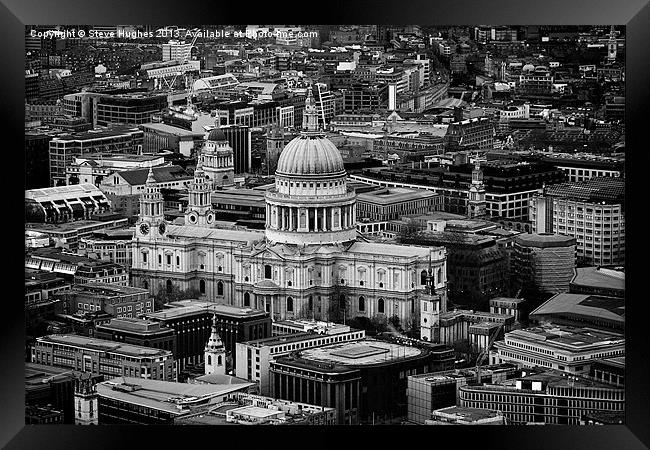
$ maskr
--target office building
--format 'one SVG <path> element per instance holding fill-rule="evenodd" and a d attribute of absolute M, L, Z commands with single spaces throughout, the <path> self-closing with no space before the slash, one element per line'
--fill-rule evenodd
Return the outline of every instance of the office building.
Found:
<path fill-rule="evenodd" d="M 145 319 L 137 318 L 114 318 L 108 322 L 97 326 L 95 329 L 95 338 L 102 339 L 140 346 L 149 347 L 172 351 L 175 355 L 175 347 L 176 339 L 174 330 L 164 326 L 160 323 Z"/>
<path fill-rule="evenodd" d="M 600 265 L 622 265 L 625 261 L 625 221 L 624 200 L 625 180 L 621 178 L 605 177 L 596 177 L 586 181 L 574 183 L 564 183 L 547 186 L 532 198 L 530 204 L 530 218 L 533 233 L 551 233 L 574 237 L 576 241 L 577 260 L 579 264 Z"/>
<path fill-rule="evenodd" d="M 444 138 L 445 147 L 446 151 L 461 151 L 465 149 L 493 150 L 494 132 L 494 127 L 491 121 L 486 117 L 480 117 L 465 119 L 458 117 L 458 120 L 450 123 Z"/>
<path fill-rule="evenodd" d="M 496 410 L 502 412 L 508 424 L 545 424 L 578 425 L 584 413 L 605 412 L 624 412 L 625 391 L 622 387 L 618 387 L 551 369 L 540 373 L 532 373 L 497 384 L 477 386 L 468 385 L 460 387 L 458 405 L 464 407 Z"/>
<path fill-rule="evenodd" d="M 408 376 L 407 385 L 408 413 L 408 421 L 412 423 L 423 424 L 430 419 L 432 411 L 440 408 L 456 406 L 459 387 L 469 384 L 480 384 L 484 383 L 493 384 L 521 375 L 517 364 L 505 364 L 489 366 L 482 366 L 479 374 L 477 370 L 473 368 L 443 371 Z"/>
<path fill-rule="evenodd" d="M 195 152 L 202 145 L 204 133 L 187 130 L 183 128 L 162 123 L 145 123 L 139 126 L 143 131 L 143 152 L 150 153 L 157 153 L 163 151 L 169 151 L 180 154 L 186 157 L 191 157 Z"/>
<path fill-rule="evenodd" d="M 547 293 L 569 292 L 569 284 L 574 274 L 576 255 L 575 245 L 576 241 L 574 237 L 554 234 L 532 234 L 526 233 L 517 235 L 514 239 L 514 251 L 512 257 L 513 269 L 516 287 L 529 291 L 535 291 Z"/>
<path fill-rule="evenodd" d="M 213 314 L 217 316 L 217 331 L 224 344 L 227 354 L 231 359 L 230 368 L 236 367 L 237 360 L 236 343 L 269 337 L 271 333 L 271 320 L 268 313 L 250 308 L 239 308 L 227 305 L 195 300 L 185 300 L 167 304 L 165 309 L 146 315 L 147 319 L 158 322 L 167 327 L 176 331 L 176 351 L 174 355 L 177 362 L 179 373 L 188 366 L 204 363 L 204 347 L 210 336 Z"/>
<path fill-rule="evenodd" d="M 146 313 L 154 312 L 155 306 L 154 301 L 144 289 L 105 283 L 94 283 L 76 284 L 69 290 L 60 293 L 57 297 L 64 302 L 64 313 L 72 315 L 85 312 L 102 312 L 107 313 L 116 318 L 125 319 L 139 317 Z"/>
<path fill-rule="evenodd" d="M 55 335 L 38 337 L 31 351 L 31 362 L 41 364 L 62 367 L 108 377 L 128 375 L 145 379 L 160 380 L 171 380 L 175 378 L 173 357 L 171 351 L 118 343 L 111 341 L 75 335 Z"/>
<path fill-rule="evenodd" d="M 241 174 L 251 172 L 252 154 L 251 130 L 250 127 L 241 125 L 226 125 L 221 128 L 233 152 L 233 158 L 234 174 Z"/>
<path fill-rule="evenodd" d="M 66 168 L 74 163 L 74 158 L 90 153 L 105 152 L 124 154 L 137 154 L 141 152 L 143 141 L 143 131 L 136 128 L 115 127 L 105 131 L 92 131 L 55 136 L 49 143 L 49 174 L 51 186 L 65 185 L 66 181 Z"/>
<path fill-rule="evenodd" d="M 96 385 L 98 400 L 98 424 L 103 425 L 107 424 L 152 425 L 173 425 L 181 417 L 201 414 L 208 415 L 210 410 L 222 403 L 228 403 L 230 394 L 244 392 L 251 384 L 195 384 L 174 382 L 170 379 L 146 379 L 125 375 L 111 378 Z"/>
<path fill-rule="evenodd" d="M 103 180 L 109 177 L 116 172 L 168 165 L 163 155 L 142 155 L 102 153 L 98 153 L 75 157 L 70 165 L 66 167 L 66 185 L 72 185 L 83 184 L 87 183 L 99 186 Z"/>
<path fill-rule="evenodd" d="M 126 267 L 130 267 L 132 262 L 132 256 L 131 245 L 134 232 L 133 228 L 124 228 L 112 230 L 101 230 L 92 232 L 89 236 L 80 237 L 78 241 L 77 254 L 86 257 L 115 263 Z"/>
<path fill-rule="evenodd" d="M 337 424 L 384 423 L 404 417 L 407 413 L 406 376 L 414 374 L 449 369 L 453 364 L 453 350 L 444 346 L 428 344 L 413 340 L 408 341 L 411 345 L 400 344 L 403 340 L 381 340 L 366 339 L 297 351 L 288 356 L 281 357 L 270 363 L 271 396 L 296 401 L 305 401 L 337 409 Z"/>
<path fill-rule="evenodd" d="M 68 186 L 62 186 L 25 190 L 25 218 L 27 222 L 54 223 L 89 220 L 93 214 L 107 212 L 110 208 L 110 203 L 102 191 L 92 184 L 87 183 Z"/>
<path fill-rule="evenodd" d="M 237 343 L 236 348 L 236 359 L 235 374 L 240 377 L 257 382 L 260 388 L 260 393 L 264 395 L 270 395 L 270 363 L 279 357 L 287 355 L 294 351 L 329 345 L 338 342 L 349 342 L 365 338 L 365 330 L 351 330 L 348 326 L 346 331 L 342 331 L 330 334 L 321 334 L 315 331 L 311 332 L 300 332 Z"/>
<path fill-rule="evenodd" d="M 405 215 L 424 214 L 442 209 L 442 196 L 425 190 L 416 190 L 400 188 L 381 188 L 376 190 L 357 194 L 357 215 L 358 219 L 369 219 L 372 221 L 383 221 L 396 220 Z"/>
<path fill-rule="evenodd" d="M 608 357 L 620 356 L 625 354 L 625 339 L 622 334 L 590 328 L 551 324 L 513 331 L 505 334 L 504 340 L 494 342 L 494 350 L 490 351 L 490 364 L 506 362 L 520 364 L 526 367 L 539 367 L 558 370 L 571 374 L 588 374 L 592 362 L 597 359 Z"/>
<path fill-rule="evenodd" d="M 625 273 L 622 267 L 618 266 L 612 267 L 580 267 L 575 269 L 575 274 L 569 285 L 569 292 L 577 294 L 586 294 L 613 297 L 623 298 L 625 293 Z"/>

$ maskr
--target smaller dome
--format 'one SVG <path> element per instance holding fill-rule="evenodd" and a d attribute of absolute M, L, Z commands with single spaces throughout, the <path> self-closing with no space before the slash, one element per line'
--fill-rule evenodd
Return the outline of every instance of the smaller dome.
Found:
<path fill-rule="evenodd" d="M 211 141 L 222 141 L 227 140 L 225 134 L 221 129 L 217 127 L 210 131 L 208 135 L 208 140 Z"/>

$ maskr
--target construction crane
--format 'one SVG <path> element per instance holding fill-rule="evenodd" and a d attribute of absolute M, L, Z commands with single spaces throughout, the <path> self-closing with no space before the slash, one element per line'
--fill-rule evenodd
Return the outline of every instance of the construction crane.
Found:
<path fill-rule="evenodd" d="M 186 52 L 179 61 L 179 65 L 186 63 L 191 55 L 191 49 L 193 48 L 196 41 L 199 35 L 198 29 L 194 29 L 193 32 L 194 36 L 191 43 Z M 171 107 L 172 105 L 172 101 L 171 97 L 173 92 L 173 87 L 175 83 L 178 76 L 182 73 L 177 71 L 174 77 L 169 85 L 168 106 Z M 190 89 L 187 85 L 188 84 L 186 75 L 186 89 L 188 94 L 188 105 L 190 101 L 189 98 L 190 93 Z"/>
<path fill-rule="evenodd" d="M 479 355 L 477 358 L 476 368 L 477 378 L 477 382 L 481 383 L 480 382 L 481 378 L 481 367 L 489 353 L 489 351 L 499 333 L 504 326 L 505 322 L 499 325 L 493 334 L 490 338 L 487 345 L 483 351 Z"/>

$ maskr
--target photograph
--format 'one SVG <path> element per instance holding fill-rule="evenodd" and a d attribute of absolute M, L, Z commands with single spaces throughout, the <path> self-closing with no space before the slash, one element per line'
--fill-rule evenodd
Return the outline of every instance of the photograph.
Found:
<path fill-rule="evenodd" d="M 24 109 L 24 296 L 24 334 L 13 338 L 23 359 L 14 391 L 25 400 L 13 414 L 26 426 L 7 448 L 125 448 L 128 434 L 169 429 L 187 444 L 194 431 L 212 437 L 220 424 L 236 447 L 251 439 L 282 442 L 274 427 L 240 429 L 246 425 L 316 425 L 295 435 L 339 445 L 337 433 L 389 430 L 400 441 L 439 434 L 459 440 L 465 432 L 496 448 L 539 448 L 545 433 L 566 432 L 561 448 L 649 448 L 628 427 L 644 422 L 635 390 L 648 375 L 629 354 L 636 379 L 626 372 L 626 348 L 633 353 L 626 323 L 626 262 L 637 243 L 626 245 L 626 160 L 626 123 L 631 124 L 629 82 L 641 83 L 634 67 L 640 56 L 626 22 L 541 22 L 453 20 L 367 20 L 373 24 L 248 24 L 250 17 L 191 24 L 171 15 L 166 22 L 113 25 L 108 21 L 23 23 L 22 53 L 6 64 L 24 64 L 24 90 L 16 91 Z M 592 429 L 594 434 L 627 433 L 615 446 L 586 444 Z M 129 424 L 114 446 L 92 435 Z M 57 428 L 87 444 L 54 442 Z M 442 425 L 501 425 L 495 428 L 427 428 Z M 310 14 L 306 21 L 336 23 Z M 570 444 L 573 430 L 586 437 Z"/>

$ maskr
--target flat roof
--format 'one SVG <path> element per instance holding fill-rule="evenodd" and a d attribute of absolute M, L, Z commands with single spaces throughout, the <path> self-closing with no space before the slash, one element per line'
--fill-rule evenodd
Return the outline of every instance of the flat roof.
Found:
<path fill-rule="evenodd" d="M 385 189 L 371 191 L 357 194 L 357 201 L 363 201 L 377 204 L 386 205 L 395 203 L 419 200 L 425 198 L 437 197 L 439 194 L 426 190 L 422 190 L 402 188 L 383 188 Z"/>
<path fill-rule="evenodd" d="M 218 403 L 223 395 L 242 390 L 255 383 L 228 385 L 181 383 L 130 377 L 119 377 L 97 384 L 97 392 L 100 397 L 110 398 L 137 405 L 148 407 L 178 415 L 182 415 L 188 413 L 195 402 L 207 401 L 213 404 Z M 195 406 L 205 406 L 204 402 Z M 183 410 L 178 406 L 187 406 Z"/>
<path fill-rule="evenodd" d="M 117 353 L 130 356 L 143 357 L 172 356 L 171 351 L 163 350 L 150 347 L 138 346 L 129 344 L 125 344 L 113 341 L 70 334 L 54 334 L 36 338 L 39 341 L 62 344 L 109 352 Z"/>
<path fill-rule="evenodd" d="M 410 258 L 411 257 L 426 257 L 430 254 L 431 247 L 401 245 L 397 244 L 388 244 L 364 242 L 357 241 L 347 250 L 351 253 L 365 254 L 386 256 L 387 255 Z"/>
<path fill-rule="evenodd" d="M 267 312 L 250 308 L 243 308 L 192 299 L 168 303 L 166 306 L 172 306 L 163 310 L 146 314 L 146 318 L 152 318 L 160 320 L 173 319 L 181 317 L 203 313 L 213 313 L 230 316 L 239 317 L 258 317 L 268 316 Z"/>
<path fill-rule="evenodd" d="M 276 416 L 282 413 L 281 411 L 250 405 L 239 407 L 228 410 L 233 413 L 238 413 L 261 419 Z"/>
<path fill-rule="evenodd" d="M 144 130 L 149 129 L 175 135 L 176 136 L 183 136 L 200 137 L 204 134 L 190 131 L 162 123 L 155 123 L 147 123 L 140 125 Z"/>
<path fill-rule="evenodd" d="M 244 243 L 251 244 L 264 238 L 265 235 L 263 231 L 249 230 L 232 230 L 209 228 L 205 228 L 190 226 L 169 225 L 167 228 L 167 235 L 182 238 L 205 239 L 219 241 L 236 241 Z"/>
<path fill-rule="evenodd" d="M 317 362 L 338 364 L 346 366 L 354 366 L 371 365 L 399 359 L 420 356 L 424 351 L 416 347 L 401 345 L 389 342 L 369 339 L 340 343 L 309 349 L 303 350 L 299 352 L 299 357 L 305 360 Z"/>
<path fill-rule="evenodd" d="M 502 416 L 501 412 L 495 410 L 464 407 L 458 406 L 451 406 L 435 410 L 431 413 L 435 416 L 438 413 L 456 416 L 459 419 L 470 422 Z"/>
<path fill-rule="evenodd" d="M 534 327 L 524 329 L 514 330 L 506 334 L 506 338 L 522 338 L 528 340 L 543 341 L 548 345 L 574 350 L 582 350 L 590 347 L 611 344 L 624 344 L 625 339 L 623 334 L 598 330 L 586 327 L 576 327 L 551 324 L 550 325 Z M 498 341 L 497 345 L 503 341 Z"/>
<path fill-rule="evenodd" d="M 542 248 L 559 247 L 564 247 L 576 244 L 576 240 L 574 237 L 556 234 L 546 233 L 539 234 L 523 233 L 518 235 L 514 239 L 519 245 Z"/>

